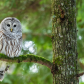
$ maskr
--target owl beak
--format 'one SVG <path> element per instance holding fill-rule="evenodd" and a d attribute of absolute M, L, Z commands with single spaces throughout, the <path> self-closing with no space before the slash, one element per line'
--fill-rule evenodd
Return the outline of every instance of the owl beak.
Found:
<path fill-rule="evenodd" d="M 11 27 L 10 31 L 12 32 L 13 30 Z"/>

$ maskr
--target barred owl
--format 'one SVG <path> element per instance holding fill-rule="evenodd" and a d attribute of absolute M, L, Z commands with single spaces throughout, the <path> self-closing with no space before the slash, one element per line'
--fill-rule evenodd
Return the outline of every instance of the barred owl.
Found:
<path fill-rule="evenodd" d="M 20 54 L 22 46 L 22 29 L 21 24 L 19 20 L 13 17 L 8 17 L 6 18 L 1 22 L 0 27 L 0 53 L 2 53 L 8 56 L 9 57 L 13 58 L 14 57 L 18 57 Z"/>

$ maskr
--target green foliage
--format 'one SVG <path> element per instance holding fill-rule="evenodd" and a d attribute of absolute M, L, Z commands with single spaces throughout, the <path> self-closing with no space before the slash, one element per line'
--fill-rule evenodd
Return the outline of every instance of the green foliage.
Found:
<path fill-rule="evenodd" d="M 84 71 L 83 68 L 82 64 L 83 65 L 84 65 L 83 60 L 84 62 L 84 11 L 83 13 L 84 7 L 84 0 L 77 0 L 77 26 L 78 30 L 77 37 L 77 43 L 78 49 L 77 47 L 78 51 L 78 57 L 79 59 L 78 60 L 79 64 L 80 72 L 83 71 Z M 81 78 L 80 80 L 80 84 L 84 84 L 84 82 L 81 81 Z M 81 60 L 82 60 L 82 61 L 81 62 Z"/>
<path fill-rule="evenodd" d="M 80 82 L 80 84 L 84 84 L 84 82 Z"/>

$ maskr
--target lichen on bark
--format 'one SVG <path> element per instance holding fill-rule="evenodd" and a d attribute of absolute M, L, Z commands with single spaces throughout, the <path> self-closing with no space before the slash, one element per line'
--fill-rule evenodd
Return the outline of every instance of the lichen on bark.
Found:
<path fill-rule="evenodd" d="M 78 73 L 77 64 L 77 45 L 76 41 L 77 43 L 76 37 L 77 39 L 76 21 L 76 7 L 75 2 L 76 4 L 75 0 L 52 0 L 52 34 L 53 38 L 52 38 L 53 54 L 53 61 L 54 65 L 56 63 L 58 67 L 58 73 L 54 73 L 53 76 L 53 78 L 54 84 L 72 84 L 70 83 L 76 84 L 78 83 L 77 79 L 73 76 L 76 75 Z M 61 73 L 59 75 L 59 69 Z M 60 62 L 57 62 L 57 58 L 58 60 Z"/>

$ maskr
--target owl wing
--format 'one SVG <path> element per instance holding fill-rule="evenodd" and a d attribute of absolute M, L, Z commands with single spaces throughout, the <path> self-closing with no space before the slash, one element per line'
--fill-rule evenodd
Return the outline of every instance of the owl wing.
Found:
<path fill-rule="evenodd" d="M 22 35 L 18 40 L 20 41 L 18 42 L 19 44 L 18 48 L 20 52 L 22 48 Z"/>
<path fill-rule="evenodd" d="M 3 47 L 3 33 L 1 29 L 1 24 L 0 27 L 0 53 Z"/>

